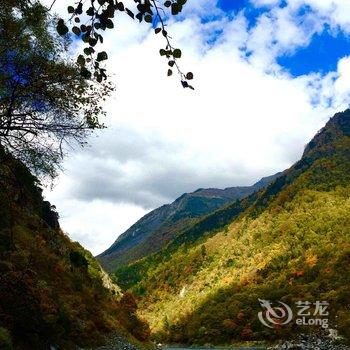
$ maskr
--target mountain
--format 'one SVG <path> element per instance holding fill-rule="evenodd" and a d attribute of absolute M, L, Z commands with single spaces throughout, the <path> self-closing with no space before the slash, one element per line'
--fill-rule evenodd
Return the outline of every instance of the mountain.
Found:
<path fill-rule="evenodd" d="M 310 325 L 298 326 L 295 319 L 300 301 L 310 303 L 311 314 L 317 314 L 317 303 L 323 301 L 329 303 L 328 313 L 324 320 L 350 342 L 350 124 L 350 110 L 334 115 L 307 145 L 301 159 L 281 174 L 265 188 L 231 204 L 218 209 L 190 225 L 159 251 L 126 266 L 122 266 L 114 272 L 114 277 L 122 287 L 139 295 L 141 299 L 139 306 L 140 315 L 149 322 L 153 339 L 158 341 L 187 344 L 231 344 L 238 341 L 247 341 L 287 339 L 298 333 L 317 332 L 319 327 Z M 270 328 L 264 326 L 258 319 L 262 301 L 268 301 L 276 305 L 281 301 L 291 307 L 294 317 L 288 324 L 272 323 Z"/>
<path fill-rule="evenodd" d="M 207 189 L 199 189 L 191 193 L 185 193 L 170 204 L 164 205 L 152 211 L 143 217 L 122 234 L 118 238 L 111 247 L 97 257 L 100 262 L 106 269 L 110 271 L 121 265 L 135 261 L 159 250 L 175 237 L 185 228 L 208 214 L 233 201 L 244 198 L 266 186 L 281 173 L 263 178 L 252 186 L 238 187 L 231 187 L 224 189 L 209 188 Z"/>
<path fill-rule="evenodd" d="M 23 164 L 8 154 L 0 146 L 0 349 L 36 350 L 41 349 L 74 349 L 104 344 L 105 336 L 115 333 L 135 343 L 146 340 L 149 332 L 147 325 L 136 317 L 136 304 L 131 294 L 121 292 L 120 288 L 114 284 L 93 256 L 78 244 L 71 241 L 60 229 L 57 212 L 49 202 L 43 200 L 42 192 L 38 185 L 38 181 Z"/>

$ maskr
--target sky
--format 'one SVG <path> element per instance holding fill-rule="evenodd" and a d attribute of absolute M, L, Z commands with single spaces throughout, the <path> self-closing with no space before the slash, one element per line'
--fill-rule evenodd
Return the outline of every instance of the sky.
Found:
<path fill-rule="evenodd" d="M 183 13 L 175 18 L 169 18 L 168 29 L 176 46 L 181 48 L 183 53 L 180 63 L 183 70 L 193 72 L 195 90 L 183 89 L 176 75 L 166 78 L 167 64 L 158 54 L 164 43 L 161 36 L 155 36 L 150 25 L 134 22 L 127 16 L 118 17 L 115 30 L 105 34 L 105 48 L 109 55 L 107 67 L 110 78 L 116 85 L 116 92 L 106 102 L 107 117 L 104 121 L 108 128 L 90 137 L 88 147 L 71 151 L 63 164 L 64 170 L 55 181 L 53 189 L 46 189 L 45 196 L 58 208 L 62 228 L 71 237 L 96 254 L 108 248 L 123 231 L 152 209 L 171 202 L 184 193 L 207 187 L 222 188 L 252 184 L 261 178 L 285 169 L 299 159 L 306 144 L 334 113 L 348 108 L 350 93 L 350 0 L 188 0 Z M 60 0 L 53 9 L 63 17 L 70 0 Z"/>

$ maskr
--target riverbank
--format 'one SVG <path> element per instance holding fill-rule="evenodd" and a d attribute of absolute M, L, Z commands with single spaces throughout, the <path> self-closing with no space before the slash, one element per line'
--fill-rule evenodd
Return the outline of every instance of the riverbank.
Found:
<path fill-rule="evenodd" d="M 77 349 L 80 350 L 145 350 L 145 348 L 141 348 L 134 345 L 129 342 L 124 338 L 118 335 L 118 334 L 114 334 L 110 336 L 106 339 L 106 344 L 97 348 L 89 349 Z"/>
<path fill-rule="evenodd" d="M 266 347 L 245 347 L 247 346 L 241 347 L 234 347 L 230 346 L 232 347 L 194 347 L 190 348 L 178 347 L 165 347 L 164 350 L 265 350 L 268 348 Z"/>
<path fill-rule="evenodd" d="M 332 339 L 325 335 L 319 335 L 300 335 L 296 340 L 292 341 L 286 341 L 276 345 L 265 345 L 261 344 L 242 345 L 244 344 L 229 346 L 190 346 L 179 346 L 173 345 L 164 347 L 164 350 L 350 350 L 350 346 L 342 343 L 342 339 Z"/>
<path fill-rule="evenodd" d="M 170 345 L 164 346 L 163 350 L 266 350 L 269 346 L 265 344 L 267 343 L 257 342 L 251 342 L 247 343 L 239 343 L 231 345 L 221 346 L 215 346 L 209 345 L 199 346 L 191 345 L 193 346 L 175 345 Z"/>
<path fill-rule="evenodd" d="M 342 344 L 340 339 L 336 340 L 323 335 L 300 335 L 297 340 L 291 341 L 287 341 L 279 345 L 274 346 L 267 349 L 270 350 L 327 350 L 350 350 L 350 348 L 348 345 Z"/>
<path fill-rule="evenodd" d="M 350 346 L 341 343 L 341 340 L 336 340 L 323 335 L 300 335 L 295 341 L 286 341 L 274 346 L 269 346 L 262 343 L 256 344 L 239 344 L 231 346 L 194 346 L 174 345 L 170 345 L 162 347 L 163 350 L 350 350 Z M 114 335 L 108 338 L 107 344 L 92 350 L 144 350 L 128 342 L 122 337 L 118 335 Z"/>

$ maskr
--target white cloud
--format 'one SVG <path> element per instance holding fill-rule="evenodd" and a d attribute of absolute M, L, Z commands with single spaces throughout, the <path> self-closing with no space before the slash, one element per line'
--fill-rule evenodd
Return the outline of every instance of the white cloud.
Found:
<path fill-rule="evenodd" d="M 298 7 L 307 5 L 312 7 L 316 11 L 318 12 L 319 16 L 323 16 L 333 21 L 333 25 L 340 26 L 348 30 L 350 29 L 350 2 L 346 0 L 287 0 L 291 7 Z"/>
<path fill-rule="evenodd" d="M 116 232 L 123 232 L 130 226 L 130 222 L 136 221 L 148 212 L 139 207 L 132 205 L 111 203 L 107 201 L 94 200 L 87 202 L 80 201 L 72 199 L 68 199 L 58 196 L 55 200 L 60 203 L 60 224 L 70 237 L 75 241 L 79 241 L 85 247 L 91 250 L 93 253 L 98 254 L 107 248 L 109 244 L 115 240 L 116 236 Z"/>
<path fill-rule="evenodd" d="M 350 2 L 347 0 L 286 0 L 287 6 L 285 7 L 292 11 L 295 11 L 303 7 L 308 6 L 316 13 L 318 18 L 323 21 L 334 27 L 339 27 L 344 30 L 348 32 L 350 31 Z M 268 5 L 278 5 L 282 4 L 282 0 L 250 0 L 256 7 Z"/>
<path fill-rule="evenodd" d="M 350 57 L 344 57 L 339 61 L 338 66 L 338 78 L 335 83 L 334 85 L 335 89 L 335 95 L 339 98 L 340 95 L 342 100 L 343 100 L 347 99 L 349 95 L 350 69 Z"/>
<path fill-rule="evenodd" d="M 244 14 L 240 13 L 231 20 L 219 14 L 214 1 L 191 2 L 192 14 L 181 21 L 170 24 L 168 29 L 174 38 L 175 45 L 182 47 L 184 55 L 181 66 L 195 73 L 195 91 L 181 89 L 177 76 L 166 78 L 166 61 L 157 52 L 163 44 L 162 36 L 156 36 L 144 26 L 143 30 L 135 23 L 123 17 L 118 21 L 120 29 L 106 34 L 106 46 L 110 56 L 108 69 L 117 85 L 116 95 L 107 103 L 109 129 L 91 140 L 91 147 L 75 153 L 65 162 L 66 171 L 53 191 L 46 194 L 63 214 L 62 227 L 95 253 L 107 248 L 119 234 L 152 207 L 171 201 L 186 191 L 192 191 L 199 187 L 221 187 L 250 184 L 259 178 L 281 170 L 291 165 L 301 154 L 306 143 L 333 113 L 347 106 L 346 99 L 349 93 L 350 58 L 344 58 L 339 62 L 338 71 L 322 76 L 315 74 L 292 79 L 275 61 L 276 55 L 308 44 L 311 36 L 323 26 L 324 18 L 313 14 L 298 18 L 292 5 L 288 8 L 272 8 L 268 14 L 263 14 L 255 27 L 249 29 Z M 203 23 L 198 16 L 203 11 L 205 3 L 210 5 L 216 15 L 215 19 Z M 325 7 L 314 1 L 318 11 L 331 11 Z M 252 51 L 248 59 L 242 50 Z"/>

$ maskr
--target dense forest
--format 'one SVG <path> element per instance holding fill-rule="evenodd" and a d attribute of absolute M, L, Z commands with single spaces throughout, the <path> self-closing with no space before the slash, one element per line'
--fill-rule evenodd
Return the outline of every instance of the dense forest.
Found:
<path fill-rule="evenodd" d="M 271 329 L 264 327 L 256 317 L 260 309 L 259 298 L 274 301 L 282 300 L 292 305 L 298 300 L 327 300 L 331 305 L 331 327 L 339 330 L 344 337 L 350 340 L 350 319 L 349 315 L 350 299 L 349 285 L 350 249 L 350 110 L 334 116 L 306 147 L 302 159 L 272 182 L 267 188 L 210 215 L 177 237 L 160 252 L 118 269 L 115 273 L 116 282 L 141 296 L 140 313 L 149 321 L 153 338 L 167 342 L 198 344 L 227 344 L 243 340 L 268 340 L 285 339 L 306 330 L 292 323 L 288 326 Z"/>
<path fill-rule="evenodd" d="M 0 315 L 0 349 L 11 349 L 12 344 L 17 349 L 45 349 L 50 345 L 68 349 L 78 346 L 92 346 L 104 343 L 106 335 L 116 332 L 135 343 L 147 341 L 149 327 L 136 316 L 136 301 L 130 293 L 123 293 L 109 278 L 92 255 L 77 243 L 72 241 L 61 231 L 58 221 L 58 214 L 50 203 L 43 200 L 41 190 L 38 186 L 38 181 L 21 162 L 15 159 L 1 148 L 0 153 Z"/>

